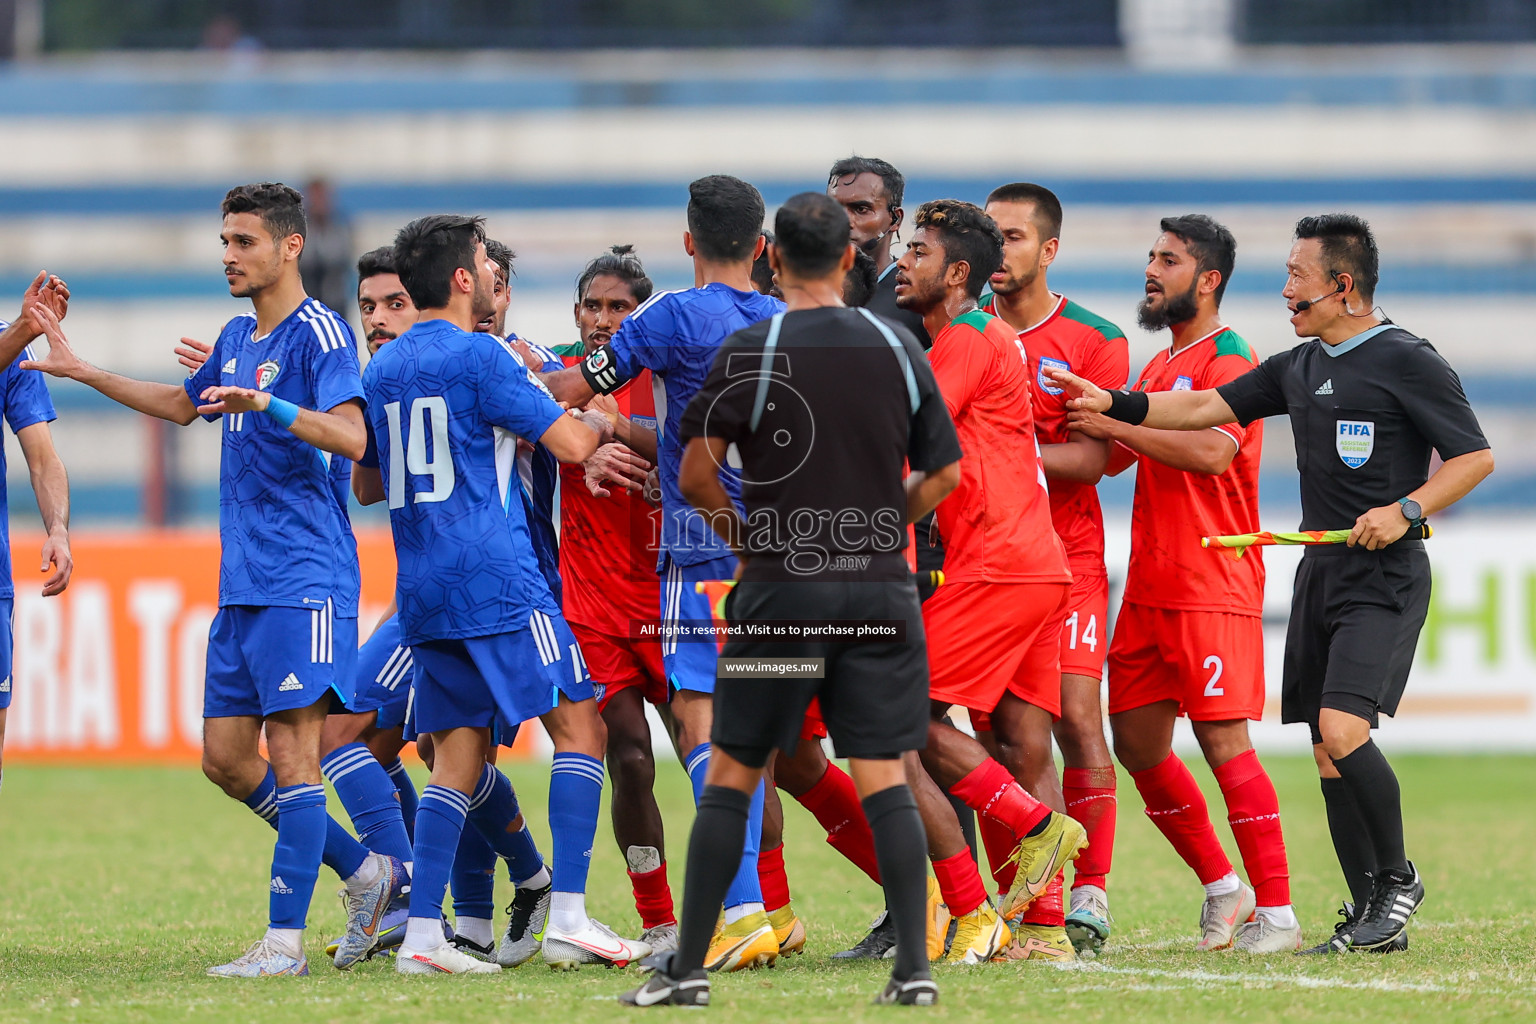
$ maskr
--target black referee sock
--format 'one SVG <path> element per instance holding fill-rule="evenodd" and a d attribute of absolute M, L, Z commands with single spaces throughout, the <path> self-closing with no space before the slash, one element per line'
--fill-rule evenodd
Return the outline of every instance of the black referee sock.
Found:
<path fill-rule="evenodd" d="M 689 843 L 678 948 L 672 962 L 671 975 L 678 979 L 702 968 L 722 903 L 731 881 L 738 869 L 743 853 L 751 795 L 726 787 L 706 785 L 700 797 Z"/>
<path fill-rule="evenodd" d="M 1350 898 L 1357 912 L 1362 911 L 1371 891 L 1372 877 L 1376 869 L 1375 851 L 1349 785 L 1344 779 L 1323 777 L 1320 781 L 1326 809 L 1328 825 L 1339 863 L 1350 892 Z"/>
<path fill-rule="evenodd" d="M 907 785 L 901 783 L 863 798 L 862 806 L 873 835 L 877 859 L 888 910 L 895 928 L 897 942 L 892 977 L 899 981 L 929 976 L 926 940 L 926 909 L 927 839 L 914 794 Z"/>
<path fill-rule="evenodd" d="M 1334 765 L 1352 793 L 1358 814 L 1375 854 L 1377 872 L 1407 872 L 1399 782 L 1386 759 L 1372 739 L 1345 757 L 1333 760 Z"/>

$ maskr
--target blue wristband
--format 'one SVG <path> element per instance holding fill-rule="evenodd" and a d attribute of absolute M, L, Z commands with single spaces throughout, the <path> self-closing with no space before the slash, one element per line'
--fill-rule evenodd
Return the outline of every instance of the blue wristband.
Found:
<path fill-rule="evenodd" d="M 299 407 L 292 403 L 272 396 L 265 411 L 270 416 L 285 429 L 291 429 L 298 416 Z"/>

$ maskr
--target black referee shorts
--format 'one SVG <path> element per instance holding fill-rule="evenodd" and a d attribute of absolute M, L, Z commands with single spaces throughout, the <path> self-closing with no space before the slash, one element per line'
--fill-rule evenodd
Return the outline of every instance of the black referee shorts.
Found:
<path fill-rule="evenodd" d="M 1296 573 L 1285 653 L 1282 692 L 1282 722 L 1309 724 L 1314 745 L 1322 741 L 1317 722 L 1322 707 L 1351 713 L 1379 726 L 1379 713 L 1394 716 L 1404 689 L 1429 605 L 1431 582 L 1430 563 L 1421 541 L 1407 541 L 1376 552 L 1339 545 L 1308 548 Z"/>
<path fill-rule="evenodd" d="M 728 596 L 724 615 L 731 624 L 754 620 L 903 620 L 906 624 L 905 641 L 841 642 L 823 640 L 783 642 L 731 638 L 720 651 L 721 658 L 824 658 L 823 679 L 740 678 L 719 672 L 713 699 L 712 742 L 751 768 L 764 765 L 772 749 L 794 752 L 811 698 L 819 698 L 822 716 L 839 757 L 885 759 L 925 747 L 928 728 L 928 665 L 920 606 L 915 585 L 910 579 L 901 582 L 741 581 Z"/>

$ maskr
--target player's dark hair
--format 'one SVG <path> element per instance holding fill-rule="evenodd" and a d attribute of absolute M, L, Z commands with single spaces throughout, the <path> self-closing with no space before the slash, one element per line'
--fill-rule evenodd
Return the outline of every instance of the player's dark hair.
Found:
<path fill-rule="evenodd" d="M 751 272 L 751 279 L 754 289 L 762 295 L 775 295 L 774 274 L 771 265 L 769 250 L 774 245 L 775 239 L 774 233 L 764 228 L 760 234 L 764 241 L 764 249 L 754 260 Z"/>
<path fill-rule="evenodd" d="M 1062 208 L 1059 198 L 1049 189 L 1037 184 L 1025 182 L 1014 182 L 997 187 L 987 197 L 986 206 L 996 202 L 1019 203 L 1030 203 L 1034 205 L 1036 222 L 1043 242 L 1060 236 L 1063 218 Z"/>
<path fill-rule="evenodd" d="M 1301 218 L 1296 224 L 1295 236 L 1298 240 L 1315 238 L 1320 240 L 1325 268 L 1332 277 L 1345 272 L 1351 275 L 1356 289 L 1367 302 L 1372 301 L 1379 278 L 1379 253 L 1371 228 L 1363 218 L 1348 213 L 1333 213 Z"/>
<path fill-rule="evenodd" d="M 904 176 L 892 165 L 883 159 L 862 157 L 855 155 L 838 160 L 829 171 L 828 184 L 833 184 L 841 179 L 855 177 L 862 174 L 874 174 L 880 178 L 886 198 L 888 211 L 893 212 L 902 205 L 905 185 Z"/>
<path fill-rule="evenodd" d="M 989 278 L 1002 263 L 1003 237 L 995 222 L 974 204 L 952 199 L 941 199 L 924 203 L 918 208 L 914 220 L 915 229 L 930 228 L 938 235 L 945 254 L 945 268 L 963 259 L 970 266 L 965 289 L 970 298 L 979 298 Z"/>
<path fill-rule="evenodd" d="M 1198 214 L 1188 214 L 1160 219 L 1160 230 L 1180 238 L 1196 261 L 1197 275 L 1212 270 L 1218 271 L 1221 276 L 1214 294 L 1214 301 L 1219 305 L 1234 269 L 1236 246 L 1235 238 L 1230 230 L 1209 216 Z"/>
<path fill-rule="evenodd" d="M 357 274 L 359 281 L 382 274 L 397 274 L 393 246 L 384 246 L 366 252 L 357 261 Z"/>
<path fill-rule="evenodd" d="M 754 186 L 738 178 L 727 175 L 710 175 L 693 181 L 689 187 L 690 198 L 687 209 L 687 222 L 696 252 L 705 259 L 716 262 L 738 262 L 751 259 L 764 222 L 765 208 L 761 195 Z"/>
<path fill-rule="evenodd" d="M 809 277 L 817 277 L 835 270 L 850 243 L 851 231 L 848 216 L 840 204 L 823 193 L 806 191 L 792 196 L 777 210 L 775 221 L 775 246 L 781 265 L 797 274 Z"/>
<path fill-rule="evenodd" d="M 512 267 L 517 255 L 510 247 L 499 241 L 487 238 L 485 242 L 487 257 L 495 264 L 501 272 L 504 280 L 509 281 L 513 273 Z"/>
<path fill-rule="evenodd" d="M 854 264 L 850 269 L 844 279 L 843 297 L 844 304 L 849 307 L 859 307 L 866 306 L 873 295 L 878 281 L 878 274 L 875 261 L 863 248 L 856 246 L 854 250 Z"/>
<path fill-rule="evenodd" d="M 582 301 L 588 287 L 597 276 L 614 276 L 627 284 L 637 305 L 645 302 L 653 293 L 654 287 L 632 245 L 621 244 L 612 246 L 609 251 L 589 261 L 578 278 L 576 290 L 576 302 Z"/>
<path fill-rule="evenodd" d="M 237 186 L 229 190 L 221 204 L 221 214 L 256 213 L 275 241 L 294 234 L 306 237 L 307 225 L 301 193 L 282 183 L 262 182 Z"/>
<path fill-rule="evenodd" d="M 477 278 L 481 270 L 475 265 L 476 247 L 485 240 L 483 217 L 439 214 L 423 217 L 408 223 L 397 235 L 393 247 L 394 261 L 403 285 L 418 309 L 440 309 L 447 306 L 451 294 L 450 283 L 455 271 L 461 267 Z"/>

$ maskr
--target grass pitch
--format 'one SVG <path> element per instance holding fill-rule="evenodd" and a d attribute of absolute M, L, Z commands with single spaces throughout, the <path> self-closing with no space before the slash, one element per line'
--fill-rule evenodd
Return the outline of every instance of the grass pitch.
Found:
<path fill-rule="evenodd" d="M 1030 963 L 936 969 L 944 1001 L 931 1011 L 876 1008 L 868 1004 L 886 974 L 883 964 L 834 965 L 827 955 L 857 940 L 880 901 L 875 888 L 829 848 L 810 815 L 786 800 L 788 865 L 798 908 L 810 931 L 809 951 L 774 970 L 717 977 L 710 1019 L 744 1024 L 862 1020 L 911 1013 L 927 1020 L 1200 1021 L 1525 1021 L 1536 1020 L 1535 970 L 1536 757 L 1396 757 L 1408 813 L 1408 844 L 1429 889 L 1406 955 L 1300 959 L 1192 952 L 1201 892 L 1193 877 L 1142 815 L 1136 791 L 1122 778 L 1120 829 L 1110 890 L 1118 928 L 1101 959 L 1069 969 Z M 576 1024 L 625 1016 L 612 998 L 640 975 L 587 968 L 558 975 L 537 963 L 490 978 L 399 977 L 388 959 L 368 962 L 345 974 L 331 968 L 321 949 L 342 923 L 335 878 L 323 872 L 306 937 L 313 977 L 255 982 L 207 978 L 204 969 L 238 954 L 265 926 L 267 866 L 273 834 L 244 808 L 225 798 L 193 769 L 74 770 L 13 765 L 0 795 L 0 1020 L 42 1022 L 153 1021 L 424 1022 L 519 1019 Z M 1297 908 L 1310 943 L 1328 935 L 1342 891 L 1310 761 L 1267 758 L 1281 797 Z M 619 856 L 605 820 L 599 830 L 588 903 L 593 914 L 627 933 L 637 926 Z M 674 894 L 679 900 L 690 803 L 682 770 L 662 764 L 660 794 L 670 830 Z M 548 774 L 538 765 L 510 765 L 530 821 L 543 821 Z M 1224 807 L 1203 766 L 1196 768 L 1219 819 Z M 1235 846 L 1223 822 L 1217 828 L 1235 861 Z"/>

